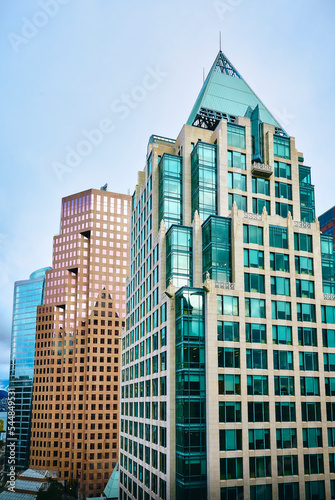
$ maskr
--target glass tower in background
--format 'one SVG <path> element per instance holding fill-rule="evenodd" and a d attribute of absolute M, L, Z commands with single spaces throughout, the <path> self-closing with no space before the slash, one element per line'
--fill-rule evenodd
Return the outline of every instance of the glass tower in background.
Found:
<path fill-rule="evenodd" d="M 9 389 L 15 392 L 15 434 L 11 438 L 17 438 L 16 451 L 16 465 L 17 469 L 24 469 L 28 467 L 29 461 L 29 451 L 30 443 L 32 398 L 35 352 L 36 316 L 37 310 L 37 306 L 42 304 L 44 299 L 44 293 L 45 275 L 46 271 L 52 269 L 49 267 L 38 270 L 32 273 L 28 280 L 19 281 L 15 283 L 14 288 L 13 316 L 12 325 Z M 7 463 L 8 458 L 6 453 L 5 459 L 5 463 Z"/>
<path fill-rule="evenodd" d="M 122 339 L 120 458 L 120 500 L 158 500 L 278 500 L 327 500 L 335 497 L 335 314 L 333 243 L 331 236 L 322 234 L 315 216 L 314 193 L 310 171 L 296 145 L 220 50 L 189 117 L 176 139 L 153 136 L 149 139 L 146 168 L 140 173 L 132 201 L 131 236 L 131 271 L 127 286 L 126 327 Z"/>

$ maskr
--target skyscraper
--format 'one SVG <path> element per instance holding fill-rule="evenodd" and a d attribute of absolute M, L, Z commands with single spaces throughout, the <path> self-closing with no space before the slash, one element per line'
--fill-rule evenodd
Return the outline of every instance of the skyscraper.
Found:
<path fill-rule="evenodd" d="M 327 270 L 323 263 L 334 259 L 331 237 L 320 234 L 319 223 L 315 222 L 314 187 L 311 183 L 310 171 L 295 143 L 246 83 L 240 74 L 220 50 L 205 82 L 189 118 L 176 139 L 153 136 L 149 139 L 146 168 L 140 173 L 132 201 L 131 248 L 131 277 L 127 283 L 127 305 L 126 328 L 122 341 L 120 469 L 120 499 L 214 500 L 251 499 L 331 499 L 335 493 L 335 404 L 332 399 L 335 392 L 335 302 L 328 297 L 334 291 L 334 268 Z"/>
<path fill-rule="evenodd" d="M 9 385 L 10 390 L 15 392 L 15 418 L 14 435 L 10 437 L 16 440 L 16 466 L 17 470 L 28 468 L 31 425 L 31 415 L 32 401 L 35 348 L 36 318 L 37 306 L 43 303 L 44 297 L 44 291 L 45 275 L 46 271 L 52 269 L 48 267 L 36 271 L 31 274 L 28 280 L 17 281 L 14 286 L 14 294 L 12 328 Z M 4 459 L 6 464 L 8 460 L 8 449 Z"/>
<path fill-rule="evenodd" d="M 319 216 L 320 230 L 325 234 L 331 235 L 333 239 L 333 244 L 335 248 L 335 236 L 334 232 L 335 226 L 335 207 L 332 207 L 332 208 L 328 210 L 321 215 Z"/>
<path fill-rule="evenodd" d="M 34 378 L 33 409 L 30 467 L 36 469 L 58 469 L 61 480 L 78 481 L 80 491 L 87 496 L 95 496 L 103 491 L 118 458 L 120 335 L 125 322 L 125 282 L 129 267 L 129 242 L 130 196 L 91 189 L 62 199 L 61 233 L 54 237 L 52 270 L 46 273 L 45 303 L 37 309 L 36 356 Z"/>

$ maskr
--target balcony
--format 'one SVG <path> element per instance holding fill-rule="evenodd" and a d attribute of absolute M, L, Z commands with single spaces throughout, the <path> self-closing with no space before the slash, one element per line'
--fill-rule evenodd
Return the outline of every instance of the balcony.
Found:
<path fill-rule="evenodd" d="M 273 174 L 274 170 L 272 166 L 266 164 L 255 162 L 252 165 L 252 174 L 261 177 L 267 178 L 271 176 Z"/>

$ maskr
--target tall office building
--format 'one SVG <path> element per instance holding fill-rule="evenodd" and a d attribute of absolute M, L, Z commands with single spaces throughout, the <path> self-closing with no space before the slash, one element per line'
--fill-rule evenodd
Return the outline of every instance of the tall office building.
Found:
<path fill-rule="evenodd" d="M 36 316 L 37 306 L 43 304 L 44 296 L 45 273 L 52 268 L 48 267 L 36 271 L 31 274 L 28 280 L 17 281 L 14 286 L 13 316 L 12 321 L 11 350 L 9 384 L 9 389 L 14 392 L 15 398 L 15 418 L 14 433 L 10 438 L 16 440 L 16 455 L 15 457 L 17 470 L 28 468 L 29 460 L 29 455 L 31 424 L 31 416 L 35 351 Z M 9 448 L 5 455 L 5 467 L 8 468 Z"/>
<path fill-rule="evenodd" d="M 215 500 L 250 499 L 323 500 L 335 497 L 335 301 L 326 299 L 334 290 L 333 251 L 331 237 L 321 234 L 315 218 L 314 193 L 310 172 L 295 144 L 220 50 L 189 117 L 176 140 L 152 135 L 149 141 L 146 168 L 140 175 L 132 200 L 131 251 L 131 278 L 127 283 L 127 305 L 126 328 L 122 341 L 121 419 L 120 446 L 120 499 Z"/>
<path fill-rule="evenodd" d="M 46 273 L 45 298 L 44 304 L 37 311 L 36 340 L 30 468 L 59 470 L 60 480 L 78 481 L 80 492 L 89 498 L 102 492 L 118 459 L 119 421 L 119 369 L 121 331 L 125 322 L 125 283 L 129 270 L 129 246 L 130 196 L 91 189 L 62 199 L 60 234 L 54 237 L 52 270 Z"/>
<path fill-rule="evenodd" d="M 331 235 L 333 239 L 333 244 L 335 249 L 335 236 L 334 232 L 335 228 L 335 207 L 332 207 L 332 208 L 328 210 L 318 217 L 320 226 L 320 230 L 325 234 Z"/>

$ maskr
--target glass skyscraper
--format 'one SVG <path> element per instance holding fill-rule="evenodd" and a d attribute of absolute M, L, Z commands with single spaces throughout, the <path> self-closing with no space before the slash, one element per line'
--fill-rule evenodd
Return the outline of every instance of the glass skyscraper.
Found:
<path fill-rule="evenodd" d="M 335 322 L 334 267 L 332 236 L 320 235 L 319 223 L 315 219 L 314 192 L 310 171 L 296 145 L 220 50 L 205 82 L 189 118 L 176 139 L 153 136 L 149 140 L 146 168 L 140 173 L 132 201 L 131 252 L 131 271 L 127 285 L 126 326 L 122 341 L 120 457 L 120 499 L 157 500 L 260 500 L 335 499 Z"/>
<path fill-rule="evenodd" d="M 37 306 L 43 304 L 44 296 L 45 272 L 52 268 L 49 267 L 38 270 L 32 273 L 28 280 L 19 281 L 15 283 L 14 288 L 13 314 L 12 325 L 10 369 L 9 390 L 15 391 L 15 429 L 13 438 L 17 438 L 16 447 L 16 465 L 17 469 L 24 469 L 28 467 L 29 461 L 30 436 L 31 430 L 31 416 L 35 350 L 36 318 Z M 8 460 L 7 454 L 5 461 Z"/>

